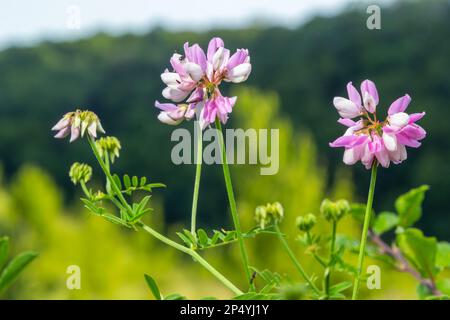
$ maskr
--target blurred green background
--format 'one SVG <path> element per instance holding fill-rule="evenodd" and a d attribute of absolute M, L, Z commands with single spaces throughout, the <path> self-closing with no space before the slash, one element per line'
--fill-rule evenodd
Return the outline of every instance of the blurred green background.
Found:
<path fill-rule="evenodd" d="M 369 174 L 360 164 L 347 168 L 341 161 L 342 151 L 329 148 L 327 144 L 343 132 L 331 101 L 335 95 L 344 95 L 348 80 L 358 84 L 367 77 L 376 82 L 381 97 L 380 112 L 386 112 L 389 105 L 398 96 L 408 93 L 413 97 L 409 112 L 427 111 L 427 115 L 420 123 L 429 133 L 420 150 L 408 149 L 408 159 L 404 164 L 380 171 L 375 198 L 375 210 L 391 210 L 396 196 L 424 183 L 431 186 L 424 204 L 424 216 L 419 225 L 427 235 L 435 235 L 441 240 L 450 240 L 448 195 L 450 188 L 450 128 L 448 124 L 450 91 L 450 1 L 409 1 L 396 3 L 382 8 L 382 30 L 369 30 L 365 27 L 367 16 L 364 6 L 353 5 L 341 13 L 328 17 L 315 17 L 296 28 L 257 25 L 239 29 L 220 29 L 201 32 L 176 32 L 157 27 L 142 35 L 129 34 L 118 36 L 99 34 L 85 39 L 67 42 L 44 42 L 31 47 L 10 47 L 0 52 L 0 159 L 2 166 L 0 184 L 0 233 L 9 235 L 15 251 L 33 249 L 41 253 L 11 289 L 4 294 L 4 298 L 95 298 L 146 299 L 151 297 L 143 279 L 143 273 L 151 274 L 159 283 L 164 293 L 178 292 L 192 298 L 207 296 L 228 297 L 229 293 L 214 279 L 191 260 L 157 243 L 147 235 L 119 228 L 88 214 L 78 200 L 81 194 L 70 182 L 67 175 L 71 162 L 82 161 L 92 164 L 97 184 L 102 177 L 86 144 L 56 141 L 49 130 L 62 114 L 78 107 L 91 109 L 99 115 L 108 134 L 116 136 L 122 141 L 122 153 L 115 166 L 116 172 L 147 176 L 154 182 L 164 182 L 169 188 L 156 191 L 153 200 L 154 212 L 151 223 L 175 238 L 175 231 L 189 225 L 194 165 L 173 165 L 170 159 L 172 127 L 159 124 L 153 100 L 161 99 L 162 84 L 158 75 L 168 66 L 168 59 L 174 51 L 181 51 L 185 40 L 205 46 L 212 36 L 221 36 L 229 49 L 249 48 L 254 70 L 245 85 L 224 86 L 239 98 L 227 127 L 254 128 L 278 128 L 280 132 L 280 170 L 276 176 L 260 176 L 258 166 L 231 166 L 238 202 L 238 208 L 246 231 L 254 226 L 253 211 L 257 205 L 274 201 L 281 201 L 286 208 L 285 230 L 299 255 L 303 254 L 301 246 L 295 245 L 295 216 L 317 211 L 323 197 L 364 201 L 368 186 Z M 230 218 L 221 167 L 204 165 L 199 206 L 199 227 L 231 229 Z M 248 242 L 252 265 L 283 273 L 294 273 L 274 239 L 265 236 Z M 383 274 L 381 291 L 365 292 L 367 298 L 415 298 L 415 282 L 410 276 L 386 270 Z M 237 248 L 231 247 L 206 254 L 213 264 L 239 284 L 243 280 Z M 80 265 L 82 272 L 82 290 L 69 290 L 65 287 L 66 267 L 72 264 Z M 358 235 L 359 229 L 349 217 L 338 231 Z M 313 273 L 317 266 L 311 263 L 307 268 Z"/>

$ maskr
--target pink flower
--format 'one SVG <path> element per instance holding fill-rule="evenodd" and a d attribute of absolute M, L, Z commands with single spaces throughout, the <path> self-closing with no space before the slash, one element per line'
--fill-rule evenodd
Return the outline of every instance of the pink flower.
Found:
<path fill-rule="evenodd" d="M 96 114 L 90 111 L 86 110 L 87 111 L 76 110 L 76 111 L 67 113 L 58 121 L 56 125 L 52 127 L 52 131 L 58 131 L 54 137 L 57 138 L 64 138 L 70 134 L 70 142 L 75 141 L 79 136 L 83 137 L 86 131 L 87 131 L 90 137 L 97 138 L 97 132 L 105 133 L 99 119 Z"/>
<path fill-rule="evenodd" d="M 154 103 L 156 107 L 162 110 L 158 117 L 162 122 L 175 125 L 186 119 L 191 119 L 196 111 L 202 128 L 212 123 L 218 118 L 222 123 L 226 123 L 228 116 L 236 102 L 236 97 L 224 97 L 220 92 L 219 87 L 222 81 L 237 83 L 246 81 L 251 71 L 250 57 L 247 49 L 238 49 L 231 57 L 229 50 L 225 48 L 223 40 L 216 37 L 209 42 L 207 53 L 197 44 L 190 46 L 186 42 L 184 46 L 184 56 L 175 53 L 170 60 L 173 71 L 166 70 L 160 77 L 167 86 L 162 93 L 165 98 L 176 103 L 187 102 L 179 105 Z"/>
<path fill-rule="evenodd" d="M 351 165 L 361 161 L 367 169 L 371 168 L 374 159 L 384 167 L 389 167 L 390 163 L 399 164 L 407 158 L 406 146 L 416 148 L 422 144 L 418 142 L 426 137 L 426 131 L 415 123 L 424 116 L 425 112 L 408 115 L 405 111 L 412 99 L 407 94 L 393 102 L 389 108 L 386 120 L 381 122 L 377 120 L 376 107 L 379 102 L 378 93 L 374 83 L 366 79 L 361 85 L 362 98 L 350 82 L 347 86 L 349 99 L 337 97 L 333 101 L 335 106 L 342 118 L 337 121 L 348 128 L 343 135 L 330 144 L 331 147 L 345 147 L 343 160 L 345 164 Z M 358 116 L 361 118 L 356 122 L 350 119 Z"/>

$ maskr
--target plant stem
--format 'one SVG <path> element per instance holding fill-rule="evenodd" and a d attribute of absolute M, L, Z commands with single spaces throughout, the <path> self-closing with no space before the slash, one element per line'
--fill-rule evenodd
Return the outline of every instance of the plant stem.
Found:
<path fill-rule="evenodd" d="M 137 225 L 150 234 L 159 240 L 168 245 L 176 249 L 189 255 L 198 262 L 213 275 L 234 293 L 238 296 L 244 293 L 234 285 L 229 280 L 213 267 L 195 251 L 177 243 L 166 237 L 161 234 L 155 230 L 141 222 L 138 222 Z"/>
<path fill-rule="evenodd" d="M 221 150 L 222 156 L 222 164 L 225 183 L 227 192 L 234 225 L 239 244 L 240 252 L 248 282 L 253 290 L 254 286 L 251 280 L 252 276 L 250 271 L 249 264 L 248 255 L 244 245 L 241 229 L 240 222 L 237 210 L 236 203 L 233 190 L 231 178 L 227 161 L 226 149 L 225 147 L 221 124 L 218 118 L 215 119 L 215 125 L 219 132 L 219 142 Z"/>
<path fill-rule="evenodd" d="M 195 251 L 177 243 L 174 241 L 166 237 L 150 227 L 139 221 L 135 224 L 140 227 L 144 230 L 149 233 L 156 238 L 166 244 L 176 249 L 189 255 L 199 263 L 219 280 L 234 293 L 239 296 L 244 293 L 240 290 L 219 272 L 213 267 Z M 109 170 L 107 166 L 101 157 L 92 138 L 88 135 L 88 140 L 96 158 L 110 183 L 113 190 L 125 208 L 132 214 L 131 208 L 113 179 Z M 120 209 L 120 204 L 116 204 Z"/>
<path fill-rule="evenodd" d="M 300 263 L 295 256 L 281 232 L 279 228 L 278 224 L 275 224 L 275 230 L 277 233 L 279 239 L 283 246 L 283 247 L 293 263 L 298 271 L 304 279 L 311 287 L 315 292 L 317 294 L 320 296 L 321 294 L 320 290 L 316 287 L 303 268 Z"/>
<path fill-rule="evenodd" d="M 400 271 L 409 273 L 417 280 L 422 284 L 428 287 L 433 294 L 437 296 L 442 294 L 436 287 L 436 285 L 433 280 L 422 277 L 422 275 L 414 269 L 404 257 L 398 248 L 394 245 L 390 246 L 382 240 L 380 236 L 369 230 L 369 236 L 372 241 L 379 249 L 381 253 L 386 254 L 390 256 L 395 259 L 397 263 L 396 268 Z"/>
<path fill-rule="evenodd" d="M 352 297 L 352 301 L 358 299 L 358 295 L 360 286 L 360 282 L 363 265 L 365 256 L 365 251 L 368 233 L 369 228 L 372 215 L 372 207 L 374 195 L 376 181 L 377 169 L 378 164 L 375 160 L 372 165 L 371 176 L 370 184 L 365 215 L 363 228 L 360 245 L 358 261 L 357 276 L 355 277 Z"/>
<path fill-rule="evenodd" d="M 198 129 L 197 136 L 197 147 L 196 166 L 196 170 L 194 186 L 192 206 L 191 215 L 191 232 L 194 238 L 197 239 L 196 230 L 196 222 L 197 208 L 199 191 L 201 174 L 202 162 L 202 129 L 198 121 L 194 121 L 194 132 Z"/>
<path fill-rule="evenodd" d="M 327 297 L 328 300 L 329 298 L 329 293 L 331 278 L 332 268 L 333 270 L 332 261 L 335 249 L 336 233 L 337 226 L 337 222 L 333 220 L 332 223 L 332 235 L 331 240 L 330 251 L 329 260 L 327 266 L 328 271 L 325 276 L 325 293 Z"/>
<path fill-rule="evenodd" d="M 131 208 L 126 200 L 123 196 L 121 191 L 117 185 L 116 184 L 112 176 L 108 167 L 103 160 L 100 155 L 94 141 L 90 135 L 87 135 L 87 139 L 99 164 L 102 169 L 110 183 L 111 187 L 118 198 L 122 204 L 126 209 L 131 216 L 133 212 Z"/>

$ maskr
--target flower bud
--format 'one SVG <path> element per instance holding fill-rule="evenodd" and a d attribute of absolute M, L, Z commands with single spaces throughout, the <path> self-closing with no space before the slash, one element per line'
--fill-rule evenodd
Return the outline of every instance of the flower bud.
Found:
<path fill-rule="evenodd" d="M 119 140 L 115 137 L 111 136 L 106 136 L 108 137 L 103 137 L 99 139 L 95 142 L 101 157 L 108 155 L 108 156 L 110 160 L 113 164 L 116 157 L 118 158 L 120 154 L 121 144 Z"/>
<path fill-rule="evenodd" d="M 309 213 L 305 216 L 301 216 L 297 217 L 296 221 L 296 225 L 299 230 L 302 231 L 307 232 L 309 231 L 315 226 L 316 222 L 316 217 L 314 214 L 310 213 Z"/>
<path fill-rule="evenodd" d="M 255 210 L 255 219 L 262 229 L 266 226 L 269 221 L 268 220 L 267 211 L 265 206 L 257 206 Z"/>
<path fill-rule="evenodd" d="M 340 200 L 336 202 L 333 202 L 328 199 L 324 199 L 322 203 L 320 209 L 321 214 L 322 214 L 327 221 L 332 221 L 336 222 L 342 218 L 350 209 L 350 206 L 347 200 Z"/>
<path fill-rule="evenodd" d="M 281 221 L 284 215 L 284 210 L 280 202 L 275 202 L 271 204 L 268 204 L 268 210 L 272 216 L 275 222 Z"/>
<path fill-rule="evenodd" d="M 82 163 L 75 162 L 71 167 L 69 172 L 69 176 L 71 180 L 75 185 L 80 182 L 86 183 L 91 179 L 92 173 L 92 169 L 89 165 Z"/>

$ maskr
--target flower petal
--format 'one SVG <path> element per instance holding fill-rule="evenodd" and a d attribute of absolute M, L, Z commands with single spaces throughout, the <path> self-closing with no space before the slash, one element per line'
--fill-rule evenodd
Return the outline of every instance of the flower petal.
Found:
<path fill-rule="evenodd" d="M 341 97 L 336 97 L 333 99 L 333 103 L 338 112 L 342 118 L 353 118 L 359 116 L 361 113 L 361 111 L 356 104 L 352 101 L 348 99 Z"/>
<path fill-rule="evenodd" d="M 392 115 L 396 113 L 400 113 L 405 111 L 411 101 L 411 97 L 407 94 L 405 94 L 405 95 L 395 100 L 390 106 L 388 110 L 388 115 Z"/>

